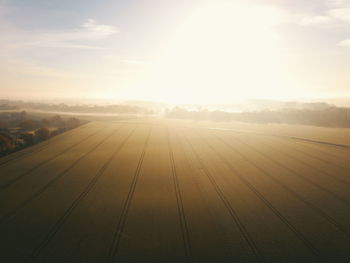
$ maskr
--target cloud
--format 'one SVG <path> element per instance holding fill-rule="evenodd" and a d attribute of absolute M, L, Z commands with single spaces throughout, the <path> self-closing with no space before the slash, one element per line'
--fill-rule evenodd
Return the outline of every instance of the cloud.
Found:
<path fill-rule="evenodd" d="M 305 26 L 318 25 L 323 24 L 327 24 L 333 21 L 333 19 L 331 17 L 327 16 L 312 16 L 308 17 L 304 17 L 299 23 L 300 25 Z"/>
<path fill-rule="evenodd" d="M 350 48 L 350 39 L 345 39 L 347 40 L 340 41 L 337 45 L 341 47 L 345 47 Z"/>
<path fill-rule="evenodd" d="M 87 30 L 91 33 L 95 33 L 95 36 L 103 36 L 101 37 L 112 35 L 116 33 L 119 33 L 119 30 L 115 27 L 110 25 L 98 24 L 97 23 L 94 19 L 89 19 L 84 23 L 83 23 L 81 27 L 86 29 Z"/>
<path fill-rule="evenodd" d="M 70 29 L 56 30 L 25 30 L 16 26 L 8 20 L 4 13 L 7 12 L 0 0 L 0 29 L 2 33 L 0 36 L 0 78 L 4 79 L 16 75 L 36 76 L 61 77 L 66 76 L 67 72 L 60 70 L 54 66 L 46 56 L 40 58 L 43 49 L 55 49 L 55 52 L 49 51 L 50 57 L 58 57 L 60 49 L 95 50 L 105 49 L 102 42 L 100 41 L 119 33 L 119 29 L 114 26 L 99 23 L 92 19 L 88 19 L 84 21 L 78 26 Z"/>
<path fill-rule="evenodd" d="M 100 49 L 102 48 L 92 44 L 93 41 L 103 40 L 120 32 L 118 28 L 112 25 L 110 25 L 99 23 L 94 19 L 90 18 L 85 20 L 79 25 L 75 27 L 57 30 L 58 29 L 38 29 L 26 30 L 15 25 L 16 12 L 15 8 L 9 4 L 11 1 L 4 0 L 0 0 L 0 49 L 5 50 L 4 52 L 15 49 L 31 47 L 63 48 L 84 49 Z"/>
<path fill-rule="evenodd" d="M 130 58 L 132 59 L 126 59 L 121 61 L 127 64 L 134 65 L 148 65 L 152 64 L 152 62 L 148 60 L 139 59 L 135 58 Z"/>
<path fill-rule="evenodd" d="M 341 7 L 345 6 L 345 1 L 343 0 L 328 0 L 326 4 L 331 7 Z"/>
<path fill-rule="evenodd" d="M 85 44 L 88 42 L 95 41 L 103 39 L 113 35 L 119 33 L 119 31 L 116 27 L 109 25 L 102 24 L 98 24 L 94 19 L 88 19 L 78 28 L 73 29 L 69 30 L 57 31 L 37 31 L 27 32 L 23 33 L 28 37 L 28 40 L 23 42 L 23 46 L 32 46 L 52 48 L 62 48 L 85 49 L 101 49 L 103 48 L 89 45 Z"/>
<path fill-rule="evenodd" d="M 350 23 L 350 6 L 349 4 L 345 5 L 345 1 L 339 0 L 330 0 L 327 2 L 328 8 L 323 14 L 318 14 L 316 15 L 312 14 L 308 15 L 304 15 L 299 21 L 299 25 L 304 26 L 326 25 L 337 26 L 346 24 Z"/>
<path fill-rule="evenodd" d="M 330 17 L 334 17 L 332 18 L 337 19 L 346 22 L 350 22 L 350 8 L 339 8 L 335 9 L 332 9 L 328 12 Z"/>

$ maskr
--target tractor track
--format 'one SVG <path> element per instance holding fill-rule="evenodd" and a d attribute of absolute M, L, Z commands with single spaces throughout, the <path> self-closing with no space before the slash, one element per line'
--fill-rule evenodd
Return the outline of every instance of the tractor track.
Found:
<path fill-rule="evenodd" d="M 43 240 L 36 248 L 30 256 L 26 262 L 33 262 L 39 257 L 41 253 L 48 245 L 57 233 L 62 227 L 74 210 L 84 198 L 93 188 L 96 184 L 99 179 L 116 156 L 120 151 L 136 129 L 136 126 L 129 134 L 120 144 L 110 157 L 99 170 L 89 183 L 82 193 L 76 198 L 70 206 L 54 225 L 51 230 L 46 236 Z M 111 134 L 108 138 L 112 136 L 116 131 Z"/>

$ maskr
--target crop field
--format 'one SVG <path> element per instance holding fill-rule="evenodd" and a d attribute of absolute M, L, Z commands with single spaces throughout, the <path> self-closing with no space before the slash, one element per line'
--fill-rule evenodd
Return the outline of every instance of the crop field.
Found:
<path fill-rule="evenodd" d="M 183 122 L 146 119 L 131 119 L 117 122 L 91 122 L 32 147 L 0 159 L 0 262 L 8 263 L 27 262 L 136 262 L 284 262 L 350 262 L 350 148 L 285 137 L 224 129 L 220 130 Z M 320 134 L 327 131 L 322 128 L 316 128 Z"/>

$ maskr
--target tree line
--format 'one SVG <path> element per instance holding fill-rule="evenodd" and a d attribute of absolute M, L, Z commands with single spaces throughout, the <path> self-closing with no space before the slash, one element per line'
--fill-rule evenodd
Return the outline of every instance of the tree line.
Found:
<path fill-rule="evenodd" d="M 30 102 L 20 101 L 0 100 L 0 110 L 27 109 L 55 112 L 63 112 L 86 113 L 108 113 L 131 114 L 153 114 L 156 112 L 149 107 L 144 107 L 132 105 L 124 104 L 100 105 L 68 105 L 64 103 L 52 104 L 48 103 Z"/>
<path fill-rule="evenodd" d="M 41 142 L 66 131 L 75 128 L 82 124 L 81 121 L 76 118 L 63 118 L 58 115 L 53 116 L 49 118 L 37 119 L 28 115 L 25 111 L 20 112 L 6 112 L 0 113 L 0 156 L 4 156 L 17 151 Z"/>
<path fill-rule="evenodd" d="M 275 123 L 298 124 L 319 126 L 328 127 L 335 127 L 350 128 L 350 108 L 332 106 L 322 109 L 292 109 L 270 110 L 243 112 L 210 111 L 207 110 L 193 111 L 188 110 L 178 107 L 166 111 L 165 115 L 169 118 L 189 119 L 198 121 L 202 120 L 228 122 L 229 121 L 234 121 L 258 123 Z"/>

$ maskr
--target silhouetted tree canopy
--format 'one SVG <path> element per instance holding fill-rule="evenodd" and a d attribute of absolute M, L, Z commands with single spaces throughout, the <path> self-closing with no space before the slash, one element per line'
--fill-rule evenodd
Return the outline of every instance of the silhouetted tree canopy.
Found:
<path fill-rule="evenodd" d="M 35 141 L 34 134 L 30 133 L 23 133 L 19 135 L 19 139 L 20 137 L 24 142 L 24 144 L 28 145 L 32 145 Z"/>
<path fill-rule="evenodd" d="M 45 140 L 50 138 L 50 134 L 51 134 L 49 129 L 44 127 L 45 128 L 41 128 L 35 131 L 35 137 L 39 140 Z"/>
<path fill-rule="evenodd" d="M 77 127 L 81 124 L 86 122 L 82 122 L 78 119 L 73 117 L 65 118 L 58 115 L 48 117 L 41 119 L 35 114 L 29 114 L 25 111 L 18 112 L 10 111 L 6 111 L 4 112 L 0 112 L 0 131 L 1 137 L 0 156 L 6 155 L 37 143 L 43 140 L 49 139 L 50 137 L 55 136 L 68 130 Z"/>
<path fill-rule="evenodd" d="M 10 150 L 14 147 L 11 138 L 10 138 L 4 134 L 1 133 L 0 136 L 0 151 L 2 152 L 6 152 Z"/>

